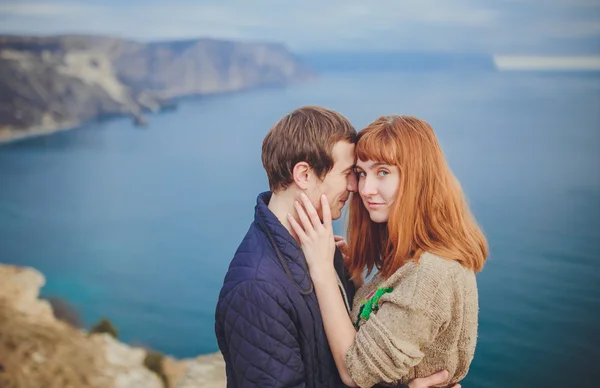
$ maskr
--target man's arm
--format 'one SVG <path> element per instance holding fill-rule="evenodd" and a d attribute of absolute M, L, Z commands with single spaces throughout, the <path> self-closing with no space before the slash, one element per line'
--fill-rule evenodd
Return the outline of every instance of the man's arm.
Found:
<path fill-rule="evenodd" d="M 222 301 L 221 311 L 224 330 L 224 337 L 228 361 L 228 380 L 235 380 L 234 386 L 242 387 L 305 387 L 304 363 L 301 357 L 297 330 L 294 323 L 284 308 L 289 302 L 282 290 L 267 282 L 251 280 L 237 285 Z"/>

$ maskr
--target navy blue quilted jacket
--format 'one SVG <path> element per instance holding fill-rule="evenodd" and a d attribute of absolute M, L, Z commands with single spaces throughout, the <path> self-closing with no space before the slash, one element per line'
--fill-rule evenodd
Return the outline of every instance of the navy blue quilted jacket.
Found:
<path fill-rule="evenodd" d="M 255 219 L 235 254 L 225 278 L 217 306 L 215 328 L 219 347 L 226 360 L 227 388 L 259 387 L 345 387 L 339 376 L 328 345 L 318 304 L 302 251 L 295 240 L 267 207 L 271 193 L 262 193 L 258 198 L 255 210 Z M 336 266 L 346 292 L 351 302 L 354 292 L 353 286 L 345 274 L 341 255 L 336 251 Z"/>

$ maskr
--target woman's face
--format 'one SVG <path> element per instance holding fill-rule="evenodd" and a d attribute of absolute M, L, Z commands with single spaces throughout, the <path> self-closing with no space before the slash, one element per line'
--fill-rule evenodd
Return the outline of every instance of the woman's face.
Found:
<path fill-rule="evenodd" d="M 356 164 L 356 168 L 358 179 L 358 191 L 365 207 L 368 211 L 372 221 L 378 223 L 383 223 L 388 221 L 390 210 L 395 199 L 400 180 L 399 171 L 398 167 L 383 163 L 369 160 L 365 161 L 358 159 Z"/>

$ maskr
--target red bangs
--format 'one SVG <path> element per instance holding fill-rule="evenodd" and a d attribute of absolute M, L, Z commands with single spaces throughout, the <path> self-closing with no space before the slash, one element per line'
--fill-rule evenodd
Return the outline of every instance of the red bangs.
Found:
<path fill-rule="evenodd" d="M 399 151 L 395 141 L 388 129 L 389 125 L 378 120 L 366 128 L 358 134 L 358 139 L 355 150 L 357 158 L 363 161 L 367 160 L 386 163 L 392 165 L 397 165 L 398 161 L 397 156 Z"/>

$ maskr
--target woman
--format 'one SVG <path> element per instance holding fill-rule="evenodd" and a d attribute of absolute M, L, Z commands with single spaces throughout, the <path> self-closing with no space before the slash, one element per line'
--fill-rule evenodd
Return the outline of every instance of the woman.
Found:
<path fill-rule="evenodd" d="M 465 378 L 474 355 L 477 334 L 478 300 L 475 273 L 481 270 L 488 254 L 486 239 L 470 212 L 458 182 L 447 165 L 433 130 L 425 121 L 409 116 L 380 117 L 359 133 L 356 148 L 359 195 L 351 199 L 348 238 L 349 271 L 359 280 L 366 269 L 368 276 L 376 266 L 378 272 L 357 291 L 349 318 L 337 287 L 332 263 L 335 244 L 327 201 L 322 197 L 323 224 L 314 208 L 306 198 L 295 206 L 302 226 L 291 217 L 290 220 L 304 251 L 319 303 L 327 336 L 336 364 L 344 383 L 350 386 L 370 387 L 380 383 L 391 384 L 406 383 L 415 378 L 427 376 L 444 369 L 449 371 L 448 385 Z"/>

